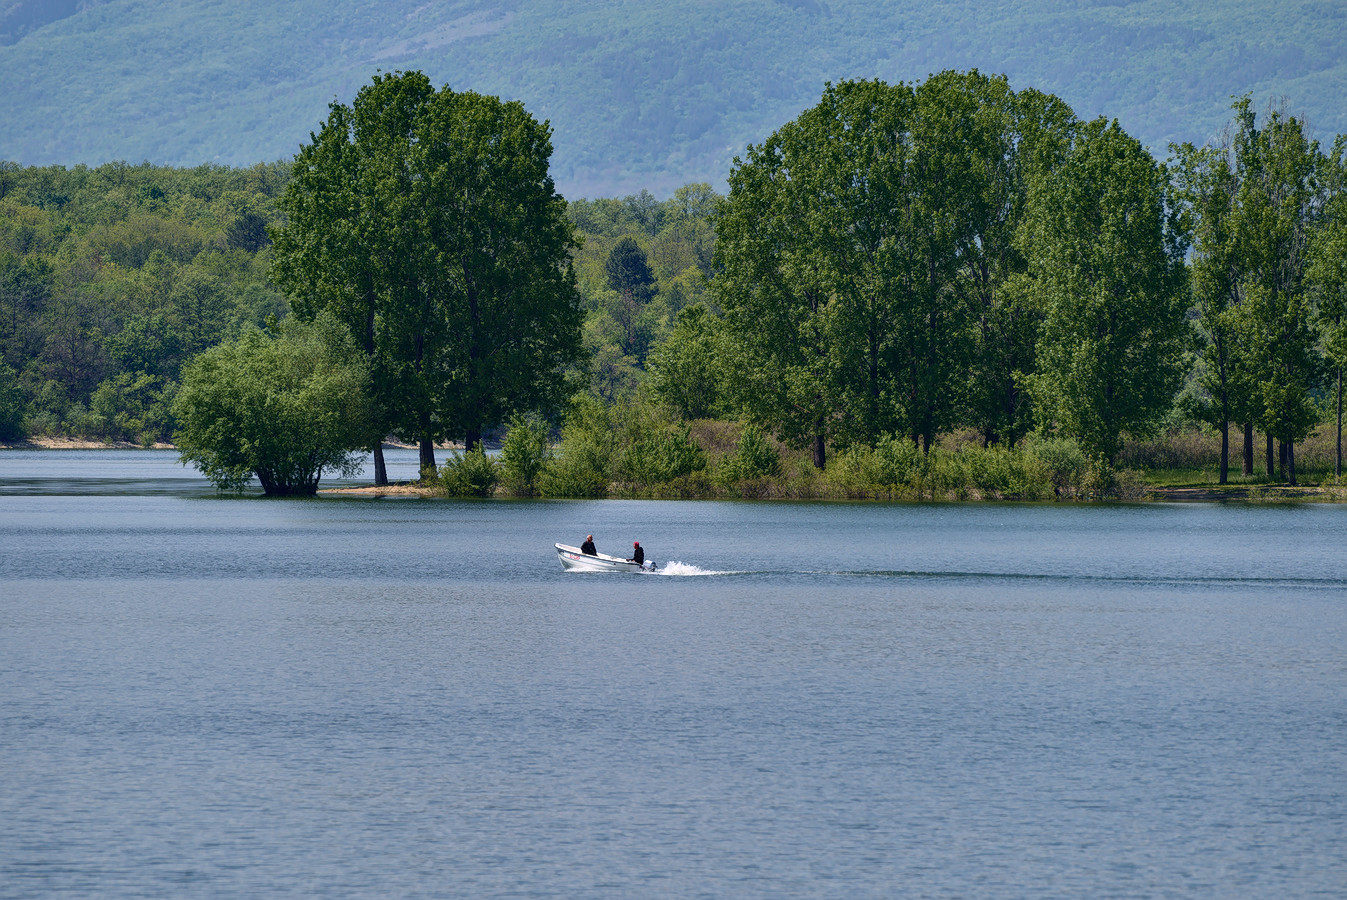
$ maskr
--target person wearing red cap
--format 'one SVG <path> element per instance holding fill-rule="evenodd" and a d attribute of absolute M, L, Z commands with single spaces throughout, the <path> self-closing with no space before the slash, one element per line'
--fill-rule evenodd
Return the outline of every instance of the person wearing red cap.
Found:
<path fill-rule="evenodd" d="M 633 542 L 633 557 L 629 560 L 639 565 L 643 565 L 644 561 L 644 552 L 638 542 Z"/>

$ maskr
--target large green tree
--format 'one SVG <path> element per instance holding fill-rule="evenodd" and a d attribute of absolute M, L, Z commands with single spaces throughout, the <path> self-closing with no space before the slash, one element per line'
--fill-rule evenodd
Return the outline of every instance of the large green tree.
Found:
<path fill-rule="evenodd" d="M 835 291 L 819 247 L 829 235 L 827 221 L 818 209 L 819 192 L 810 181 L 824 176 L 816 156 L 826 141 L 816 122 L 825 114 L 807 112 L 756 146 L 749 145 L 744 159 L 736 158 L 729 178 L 730 194 L 718 213 L 713 293 L 724 309 L 726 325 L 748 361 L 735 385 L 740 401 L 758 418 L 795 446 L 812 445 L 815 467 L 826 465 L 826 444 L 841 424 L 831 353 L 830 320 Z M 824 101 L 838 92 L 830 86 Z"/>
<path fill-rule="evenodd" d="M 324 307 L 333 309 L 366 349 L 382 419 L 396 432 L 419 440 L 423 468 L 434 466 L 433 442 L 448 438 L 479 444 L 482 432 L 520 410 L 556 408 L 565 394 L 565 370 L 579 360 L 580 303 L 568 257 L 576 242 L 549 173 L 550 127 L 533 119 L 521 105 L 470 92 L 435 91 L 420 72 L 377 75 L 348 108 L 335 103 L 325 127 L 297 157 L 295 177 L 283 203 L 291 221 L 276 236 L 276 279 L 295 296 L 302 315 Z"/>
<path fill-rule="evenodd" d="M 869 81 L 829 85 L 820 102 L 737 161 L 718 226 L 716 296 L 724 308 L 728 329 L 751 360 L 748 398 L 758 417 L 795 444 L 811 439 L 821 466 L 825 441 L 874 443 L 884 434 L 904 434 L 928 449 L 938 434 L 971 417 L 990 442 L 1016 439 L 1026 428 L 1024 393 L 1017 374 L 1031 365 L 1037 319 L 1010 283 L 1027 268 L 1017 237 L 1031 174 L 1052 168 L 1065 150 L 1076 119 L 1057 99 L 1031 93 L 1017 97 L 1004 80 L 975 72 L 943 72 L 916 86 Z"/>
<path fill-rule="evenodd" d="M 1191 287 L 1198 318 L 1201 346 L 1197 381 L 1207 398 L 1189 411 L 1218 429 L 1221 439 L 1218 483 L 1228 483 L 1231 422 L 1248 423 L 1249 429 L 1244 450 L 1244 475 L 1252 474 L 1252 424 L 1257 415 L 1246 361 L 1249 350 L 1243 343 L 1240 317 L 1242 313 L 1244 268 L 1238 211 L 1235 202 L 1237 187 L 1236 171 L 1231 162 L 1229 148 L 1201 147 L 1186 144 L 1174 148 L 1177 157 L 1174 172 L 1177 199 L 1187 217 L 1185 225 L 1192 237 Z"/>
<path fill-rule="evenodd" d="M 1183 353 L 1186 344 L 1184 242 L 1167 202 L 1168 176 L 1144 148 L 1117 125 L 1100 119 L 1083 126 L 1061 166 L 1048 177 L 1041 177 L 1030 196 L 1031 255 L 1030 270 L 1046 316 L 1039 342 L 1038 371 L 1029 381 L 1041 421 L 1074 435 L 1088 451 L 1111 462 L 1116 458 L 1124 434 L 1145 434 L 1170 407 L 1180 378 Z"/>
<path fill-rule="evenodd" d="M 967 212 L 958 243 L 959 274 L 953 289 L 963 293 L 973 320 L 973 352 L 966 390 L 966 423 L 981 432 L 985 444 L 1013 444 L 1032 428 L 1032 405 L 1023 377 L 1034 370 L 1037 339 L 1042 317 L 1024 278 L 1028 265 L 1023 236 L 1029 186 L 1059 166 L 1079 123 L 1069 106 L 1059 98 L 1030 89 L 1012 93 L 1004 77 L 993 78 L 974 73 L 949 76 L 942 92 L 964 98 L 959 133 L 968 136 L 970 145 Z"/>
<path fill-rule="evenodd" d="M 378 79 L 359 93 L 354 108 L 333 103 L 327 121 L 295 157 L 291 180 L 279 203 L 288 220 L 275 233 L 271 278 L 288 293 L 293 312 L 302 319 L 311 319 L 324 309 L 347 327 L 366 357 L 370 369 L 374 416 L 379 427 L 373 446 L 376 484 L 388 484 L 381 439 L 392 427 L 395 386 L 387 372 L 388 351 L 377 313 L 389 300 L 379 292 L 384 285 L 384 258 L 393 240 L 388 216 L 377 206 L 383 173 L 377 164 L 381 155 L 396 158 L 406 153 L 405 146 L 388 146 L 408 133 L 411 110 L 429 94 L 429 84 L 422 79 Z"/>

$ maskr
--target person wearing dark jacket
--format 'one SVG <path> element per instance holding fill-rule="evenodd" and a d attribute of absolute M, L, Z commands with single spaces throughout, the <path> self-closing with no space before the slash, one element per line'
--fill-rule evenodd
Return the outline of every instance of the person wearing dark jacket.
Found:
<path fill-rule="evenodd" d="M 644 552 L 638 542 L 633 542 L 633 556 L 630 561 L 642 566 L 644 562 Z"/>
<path fill-rule="evenodd" d="M 582 544 L 580 548 L 582 553 L 586 555 L 597 555 L 597 551 L 593 540 L 593 536 L 591 533 Z"/>

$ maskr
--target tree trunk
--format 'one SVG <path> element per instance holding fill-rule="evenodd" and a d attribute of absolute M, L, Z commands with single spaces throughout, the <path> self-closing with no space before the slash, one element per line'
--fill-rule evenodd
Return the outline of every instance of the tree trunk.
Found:
<path fill-rule="evenodd" d="M 1221 426 L 1221 448 L 1219 478 L 1219 484 L 1224 485 L 1228 483 L 1229 456 L 1229 421 L 1222 421 Z"/>
<path fill-rule="evenodd" d="M 482 435 L 480 429 L 469 429 L 466 434 L 464 448 L 466 452 L 470 452 L 474 447 L 482 445 Z"/>
<path fill-rule="evenodd" d="M 1343 375 L 1342 370 L 1340 366 L 1337 371 L 1337 409 L 1335 478 L 1341 479 L 1343 454 L 1342 449 L 1343 392 Z"/>
<path fill-rule="evenodd" d="M 419 441 L 419 469 L 422 474 L 428 469 L 433 473 L 436 469 L 434 446 L 433 440 L 430 436 L 428 415 L 422 415 L 423 425 L 422 435 Z"/>
<path fill-rule="evenodd" d="M 1288 441 L 1283 445 L 1286 455 L 1286 467 L 1288 484 L 1292 486 L 1297 486 L 1294 447 L 1294 442 Z"/>
<path fill-rule="evenodd" d="M 1288 448 L 1289 442 L 1283 440 L 1279 440 L 1278 445 L 1278 461 L 1279 473 L 1285 478 L 1288 471 L 1289 461 Z"/>
<path fill-rule="evenodd" d="M 386 486 L 388 483 L 386 464 L 381 439 L 375 446 L 373 453 L 375 469 L 375 486 Z"/>
<path fill-rule="evenodd" d="M 1265 436 L 1265 469 L 1267 480 L 1270 482 L 1275 479 L 1275 468 L 1273 437 L 1270 433 Z"/>
<path fill-rule="evenodd" d="M 824 438 L 822 433 L 815 433 L 813 445 L 813 463 L 817 470 L 825 470 L 826 460 L 826 452 Z"/>
<path fill-rule="evenodd" d="M 1242 474 L 1247 477 L 1253 475 L 1254 456 L 1253 443 L 1253 427 L 1252 423 L 1245 423 L 1243 426 L 1243 459 Z"/>
<path fill-rule="evenodd" d="M 366 316 L 363 349 L 368 360 L 373 361 L 375 354 L 375 310 L 377 303 L 376 295 L 370 290 L 366 295 L 365 300 L 367 312 Z M 388 484 L 387 470 L 382 447 L 382 438 L 376 444 L 373 451 L 375 468 L 375 486 L 384 486 Z"/>

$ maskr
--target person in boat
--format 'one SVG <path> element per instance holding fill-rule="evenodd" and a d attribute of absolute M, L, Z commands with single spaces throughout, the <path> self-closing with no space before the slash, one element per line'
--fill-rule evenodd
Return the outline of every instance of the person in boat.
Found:
<path fill-rule="evenodd" d="M 580 547 L 582 553 L 586 555 L 597 555 L 597 551 L 593 539 L 593 535 L 590 533 Z"/>
<path fill-rule="evenodd" d="M 630 561 L 643 566 L 645 553 L 639 542 L 633 542 L 633 557 L 630 558 Z"/>

